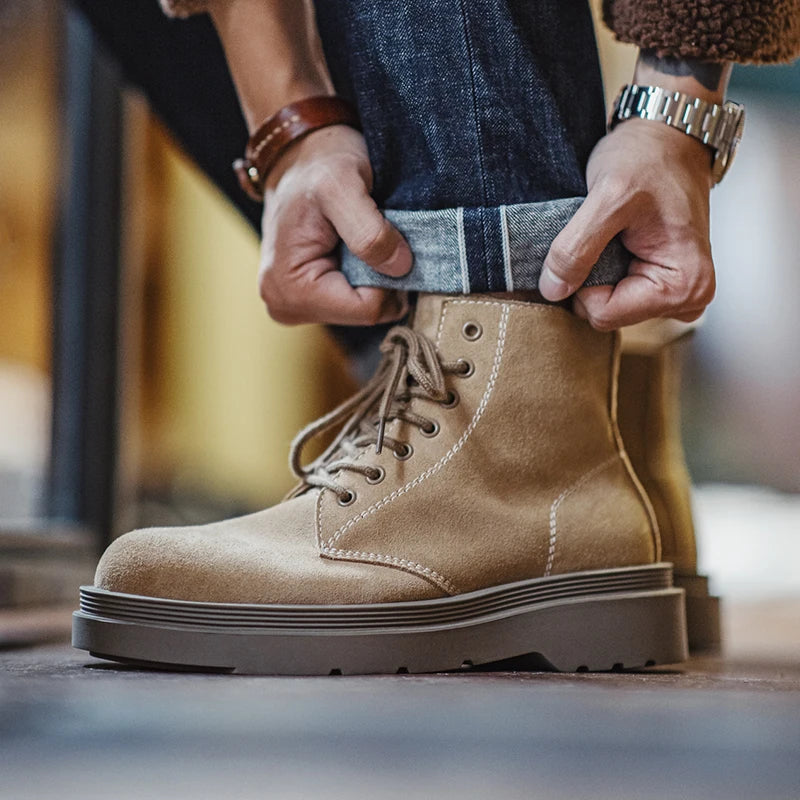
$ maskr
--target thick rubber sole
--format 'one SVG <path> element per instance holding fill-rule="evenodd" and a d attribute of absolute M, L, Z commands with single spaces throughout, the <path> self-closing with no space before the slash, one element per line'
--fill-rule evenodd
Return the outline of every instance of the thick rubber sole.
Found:
<path fill-rule="evenodd" d="M 164 668 L 224 671 L 251 674 L 309 675 L 442 672 L 528 656 L 537 668 L 561 671 L 599 671 L 682 662 L 687 656 L 684 591 L 673 586 L 671 564 L 653 565 L 567 574 L 513 583 L 437 600 L 371 605 L 250 605 L 191 602 L 116 593 L 83 586 L 79 609 L 73 617 L 73 645 L 101 658 Z"/>
<path fill-rule="evenodd" d="M 708 577 L 696 574 L 678 574 L 674 575 L 674 584 L 685 591 L 686 599 L 686 615 L 689 652 L 718 651 L 721 647 L 722 640 L 721 623 L 721 598 L 709 594 Z"/>

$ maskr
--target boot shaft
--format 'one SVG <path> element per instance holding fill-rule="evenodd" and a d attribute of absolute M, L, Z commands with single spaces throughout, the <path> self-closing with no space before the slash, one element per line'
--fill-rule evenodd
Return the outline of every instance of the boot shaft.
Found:
<path fill-rule="evenodd" d="M 697 567 L 696 542 L 691 508 L 690 477 L 686 465 L 680 430 L 680 387 L 681 375 L 680 354 L 683 342 L 675 342 L 652 354 L 622 354 L 619 381 L 619 422 L 621 434 L 635 471 L 653 504 L 661 536 L 663 559 L 673 563 L 677 572 L 695 574 Z"/>
<path fill-rule="evenodd" d="M 321 553 L 330 558 L 385 563 L 422 575 L 450 593 L 551 573 L 618 565 L 650 563 L 657 558 L 658 543 L 649 506 L 620 447 L 615 418 L 615 393 L 618 358 L 617 336 L 598 332 L 561 308 L 474 296 L 468 298 L 422 295 L 412 328 L 432 341 L 443 362 L 464 364 L 464 374 L 447 373 L 447 390 L 458 399 L 448 407 L 423 399 L 411 400 L 410 411 L 433 422 L 428 432 L 399 418 L 387 424 L 388 439 L 405 445 L 400 458 L 392 451 L 366 451 L 360 458 L 380 471 L 382 481 L 372 484 L 351 473 L 339 478 L 355 496 L 344 508 L 331 493 L 323 492 L 318 500 L 317 521 Z"/>

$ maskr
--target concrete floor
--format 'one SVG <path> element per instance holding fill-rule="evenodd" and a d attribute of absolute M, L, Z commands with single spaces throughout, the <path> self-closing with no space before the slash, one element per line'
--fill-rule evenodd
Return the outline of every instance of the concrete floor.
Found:
<path fill-rule="evenodd" d="M 534 673 L 480 673 L 421 676 L 278 678 L 149 672 L 102 663 L 63 644 L 0 651 L 0 798 L 36 798 L 363 798 L 620 798 L 800 798 L 800 624 L 800 600 L 770 600 L 766 605 L 729 603 L 726 612 L 727 654 L 694 659 L 682 667 L 631 674 L 565 675 Z"/>

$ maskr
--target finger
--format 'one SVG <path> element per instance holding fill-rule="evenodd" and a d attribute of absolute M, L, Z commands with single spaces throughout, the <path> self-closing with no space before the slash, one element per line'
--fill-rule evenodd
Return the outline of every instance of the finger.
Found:
<path fill-rule="evenodd" d="M 652 271 L 639 269 L 641 262 L 633 261 L 630 274 L 615 286 L 585 287 L 577 293 L 574 302 L 575 314 L 588 320 L 593 327 L 599 330 L 613 330 L 654 318 L 670 316 L 677 311 L 674 294 L 669 285 L 654 278 Z M 656 265 L 645 265 L 652 268 Z"/>
<path fill-rule="evenodd" d="M 288 280 L 286 275 L 280 287 L 273 285 L 272 276 L 268 273 L 262 280 L 262 297 L 272 318 L 283 324 L 320 323 L 339 325 L 369 326 L 401 319 L 408 311 L 407 293 L 369 287 L 352 287 L 340 271 L 324 268 L 317 271 L 310 270 L 295 280 Z"/>
<path fill-rule="evenodd" d="M 625 226 L 625 208 L 619 204 L 618 199 L 609 195 L 608 191 L 597 188 L 592 190 L 569 222 L 555 238 L 545 259 L 538 286 L 541 293 L 548 301 L 562 301 L 581 287 L 607 245 Z"/>
<path fill-rule="evenodd" d="M 689 323 L 693 322 L 700 318 L 705 311 L 705 307 L 690 312 L 672 315 L 671 318 L 682 322 Z"/>
<path fill-rule="evenodd" d="M 356 175 L 335 186 L 323 186 L 320 196 L 322 210 L 350 251 L 376 271 L 392 277 L 401 277 L 412 269 L 413 257 L 410 247 L 402 235 L 381 213 L 360 176 Z"/>

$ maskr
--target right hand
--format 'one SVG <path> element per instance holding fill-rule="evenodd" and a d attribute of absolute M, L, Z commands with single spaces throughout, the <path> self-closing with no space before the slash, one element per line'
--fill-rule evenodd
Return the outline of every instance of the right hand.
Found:
<path fill-rule="evenodd" d="M 352 287 L 339 269 L 337 246 L 341 239 L 355 255 L 378 272 L 394 277 L 405 275 L 412 267 L 413 256 L 408 244 L 398 230 L 382 215 L 370 194 L 373 176 L 363 135 L 348 126 L 331 126 L 311 133 L 295 144 L 284 154 L 267 177 L 262 225 L 262 241 L 259 277 L 260 293 L 272 318 L 283 324 L 320 323 L 343 325 L 370 325 L 399 320 L 407 311 L 407 298 L 404 292 L 368 287 Z"/>

